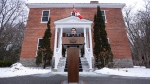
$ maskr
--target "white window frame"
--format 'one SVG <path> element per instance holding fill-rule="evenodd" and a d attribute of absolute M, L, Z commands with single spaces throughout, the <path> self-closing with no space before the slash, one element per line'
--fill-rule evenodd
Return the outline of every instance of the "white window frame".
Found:
<path fill-rule="evenodd" d="M 106 14 L 105 10 L 100 10 L 103 11 L 104 11 L 104 15 L 101 16 L 105 16 L 105 23 L 107 23 Z"/>
<path fill-rule="evenodd" d="M 43 12 L 45 11 L 49 11 L 48 19 L 49 21 L 50 16 L 50 10 L 46 10 L 42 10 L 41 22 L 42 23 L 47 23 L 48 21 L 42 21 L 43 16 Z"/>
<path fill-rule="evenodd" d="M 39 40 L 44 38 L 38 38 L 38 40 L 36 52 L 36 56 L 34 57 L 37 57 L 38 50 L 39 44 Z"/>
<path fill-rule="evenodd" d="M 109 44 L 110 44 L 110 40 L 111 39 L 107 38 Z"/>

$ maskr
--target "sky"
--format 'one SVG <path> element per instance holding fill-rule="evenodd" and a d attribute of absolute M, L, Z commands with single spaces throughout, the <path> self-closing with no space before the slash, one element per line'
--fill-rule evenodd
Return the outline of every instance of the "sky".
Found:
<path fill-rule="evenodd" d="M 134 5 L 136 2 L 137 6 L 139 6 L 143 4 L 143 0 L 27 0 L 28 3 L 90 3 L 90 1 L 99 1 L 99 3 L 126 3 L 127 7 L 129 5 Z"/>

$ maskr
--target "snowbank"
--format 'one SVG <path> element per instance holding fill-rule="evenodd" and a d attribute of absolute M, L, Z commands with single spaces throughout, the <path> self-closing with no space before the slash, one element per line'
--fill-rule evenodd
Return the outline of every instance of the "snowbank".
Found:
<path fill-rule="evenodd" d="M 125 76 L 138 77 L 150 77 L 150 69 L 144 68 L 146 67 L 134 66 L 134 68 L 122 68 L 116 69 L 118 68 L 113 69 L 105 68 L 98 70 L 95 71 L 95 73 L 98 73 L 110 75 L 116 75 Z"/>
<path fill-rule="evenodd" d="M 37 74 L 41 74 L 50 73 L 51 71 L 51 69 L 41 69 L 43 68 L 39 69 L 33 68 L 25 67 L 20 63 L 16 63 L 14 64 L 9 68 L 0 68 L 0 75 L 1 79 L 3 77 L 10 77 L 19 76 L 28 75 Z"/>
<path fill-rule="evenodd" d="M 135 66 L 134 68 L 115 68 L 113 69 L 105 68 L 98 70 L 93 71 L 95 72 L 80 72 L 80 74 L 79 72 L 80 76 L 95 76 L 93 77 L 100 76 L 105 76 L 105 74 L 108 75 L 116 75 L 125 76 L 140 77 L 150 77 L 150 69 L 148 69 L 144 67 Z M 14 64 L 9 68 L 0 68 L 0 78 L 7 77 L 21 76 L 26 75 L 39 74 L 43 74 L 50 73 L 52 75 L 60 74 L 61 75 L 66 75 L 67 77 L 67 73 L 65 72 L 51 72 L 51 69 L 49 68 L 45 69 L 39 68 L 33 68 L 25 67 L 20 63 L 16 63 Z"/>

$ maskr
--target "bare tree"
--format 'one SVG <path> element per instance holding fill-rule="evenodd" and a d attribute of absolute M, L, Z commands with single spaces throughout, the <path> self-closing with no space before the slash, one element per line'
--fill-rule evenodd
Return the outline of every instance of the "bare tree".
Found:
<path fill-rule="evenodd" d="M 11 56 L 12 57 L 15 55 L 12 53 L 17 52 L 15 53 L 17 57 L 19 56 L 18 53 L 20 52 L 23 36 L 23 32 L 25 27 L 25 23 L 27 16 L 27 9 L 25 5 L 25 2 L 22 0 L 0 0 L 0 50 L 1 56 L 0 60 L 5 60 L 9 59 L 12 60 Z"/>
<path fill-rule="evenodd" d="M 133 60 L 135 65 L 143 65 L 147 67 L 148 68 L 150 68 L 150 51 L 149 53 L 150 49 L 150 2 L 149 0 L 145 0 L 145 4 L 144 6 L 145 10 L 141 10 L 134 14 L 132 14 L 132 12 L 133 8 L 131 7 L 126 7 L 124 10 L 124 19 L 126 24 L 127 32 L 128 37 L 130 42 L 132 55 Z"/>

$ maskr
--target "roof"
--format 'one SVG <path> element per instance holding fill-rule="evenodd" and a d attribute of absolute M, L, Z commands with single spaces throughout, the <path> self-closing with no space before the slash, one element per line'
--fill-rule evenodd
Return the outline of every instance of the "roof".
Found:
<path fill-rule="evenodd" d="M 28 8 L 72 8 L 74 4 L 75 9 L 76 8 L 97 8 L 97 6 L 100 6 L 102 8 L 123 8 L 125 5 L 125 3 L 100 3 L 96 4 L 84 3 L 27 3 L 26 6 L 27 4 Z"/>

